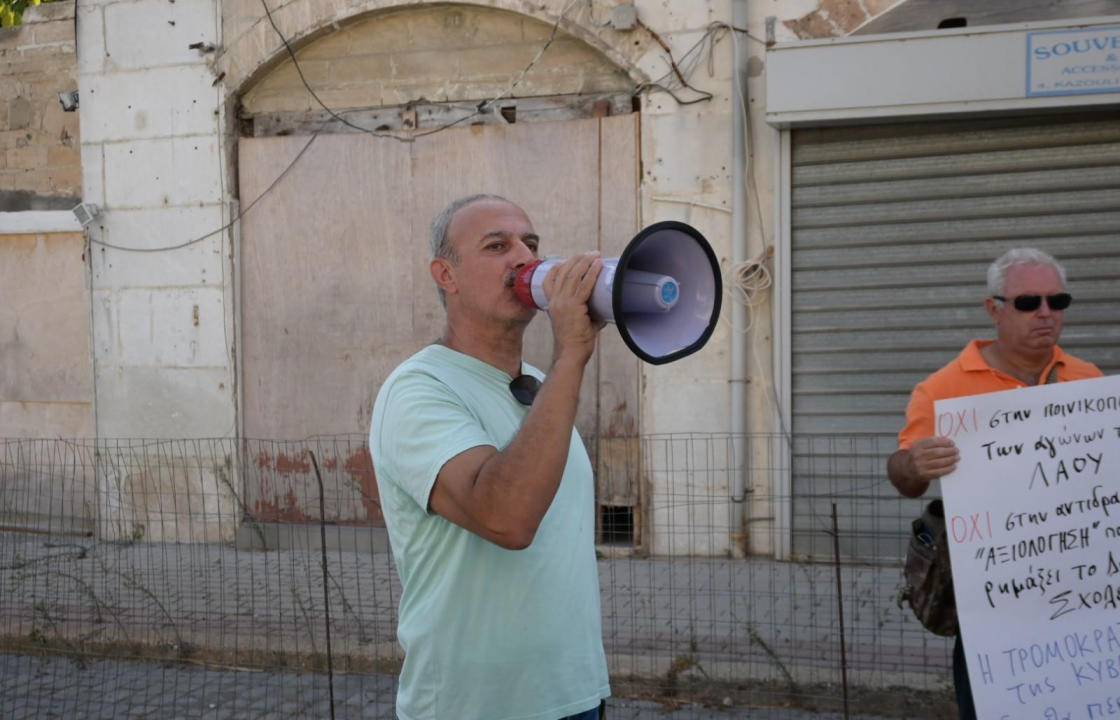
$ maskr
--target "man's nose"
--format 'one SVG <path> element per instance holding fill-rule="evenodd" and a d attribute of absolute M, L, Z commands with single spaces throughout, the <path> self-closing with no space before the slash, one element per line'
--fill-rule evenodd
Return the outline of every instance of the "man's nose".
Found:
<path fill-rule="evenodd" d="M 514 259 L 516 267 L 521 267 L 535 260 L 536 255 L 532 248 L 528 246 L 525 242 L 518 240 L 515 248 Z"/>

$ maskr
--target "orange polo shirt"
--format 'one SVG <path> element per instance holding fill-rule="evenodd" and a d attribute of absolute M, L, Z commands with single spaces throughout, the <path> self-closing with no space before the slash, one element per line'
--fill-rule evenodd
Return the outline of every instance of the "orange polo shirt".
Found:
<path fill-rule="evenodd" d="M 935 435 L 934 401 L 1025 387 L 1025 383 L 988 365 L 981 355 L 981 349 L 995 340 L 972 340 L 955 359 L 919 383 L 912 392 L 906 412 L 906 425 L 898 435 L 900 449 L 908 449 L 914 441 Z M 1103 374 L 1094 364 L 1079 359 L 1055 346 L 1053 358 L 1039 376 L 1039 383 L 1045 382 L 1053 366 L 1057 364 L 1057 380 L 1061 382 L 1099 377 Z"/>

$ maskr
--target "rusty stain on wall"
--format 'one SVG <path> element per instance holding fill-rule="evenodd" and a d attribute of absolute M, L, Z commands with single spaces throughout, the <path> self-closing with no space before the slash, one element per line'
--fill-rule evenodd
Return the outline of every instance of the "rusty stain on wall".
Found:
<path fill-rule="evenodd" d="M 625 401 L 621 401 L 609 412 L 605 426 L 600 431 L 600 436 L 611 438 L 623 438 L 637 436 L 637 424 L 634 414 L 629 411 L 628 405 Z"/>
<path fill-rule="evenodd" d="M 246 491 L 251 498 L 250 511 L 258 522 L 282 522 L 302 524 L 316 524 L 320 521 L 318 481 L 308 453 L 293 455 L 281 452 L 274 455 L 262 451 L 253 458 L 254 473 L 245 480 L 252 485 Z M 355 449 L 344 457 L 334 456 L 316 457 L 323 477 L 326 522 L 331 524 L 384 527 L 384 520 L 380 508 L 372 459 L 367 447 Z"/>
<path fill-rule="evenodd" d="M 346 462 L 345 469 L 360 489 L 360 498 L 368 518 L 373 519 L 380 525 L 384 525 L 384 519 L 381 511 L 375 473 L 370 453 L 368 448 L 363 448 L 350 456 Z"/>
<path fill-rule="evenodd" d="M 310 515 L 303 511 L 294 490 L 290 488 L 283 496 L 277 496 L 259 499 L 253 504 L 254 517 L 261 522 L 284 522 L 302 524 L 311 524 L 318 523 L 318 517 Z"/>
<path fill-rule="evenodd" d="M 895 0 L 821 0 L 816 10 L 794 20 L 788 20 L 783 23 L 801 39 L 810 39 L 845 36 L 869 20 L 881 14 L 895 4 Z"/>

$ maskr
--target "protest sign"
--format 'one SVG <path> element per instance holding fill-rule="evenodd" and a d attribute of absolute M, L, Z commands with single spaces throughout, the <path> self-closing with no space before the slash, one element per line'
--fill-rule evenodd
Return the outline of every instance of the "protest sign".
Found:
<path fill-rule="evenodd" d="M 979 720 L 1091 720 L 1120 717 L 1120 375 L 936 401 L 937 434 L 953 439 L 960 451 L 959 467 L 941 480 L 957 604 L 971 684 Z"/>

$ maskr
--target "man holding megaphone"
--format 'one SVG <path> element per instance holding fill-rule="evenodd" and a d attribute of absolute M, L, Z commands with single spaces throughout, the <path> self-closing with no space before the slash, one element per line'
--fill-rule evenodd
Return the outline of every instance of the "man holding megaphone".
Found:
<path fill-rule="evenodd" d="M 382 507 L 403 590 L 399 606 L 398 637 L 406 653 L 396 701 L 400 720 L 596 719 L 609 687 L 601 634 L 599 587 L 594 544 L 594 486 L 590 461 L 574 426 L 580 385 L 603 321 L 592 317 L 588 303 L 604 263 L 595 251 L 553 264 L 537 282 L 546 297 L 555 343 L 548 375 L 522 361 L 523 335 L 537 310 L 518 297 L 513 284 L 519 270 L 536 261 L 540 240 L 524 210 L 501 197 L 480 194 L 454 201 L 432 222 L 430 271 L 447 312 L 442 337 L 401 364 L 385 381 L 375 403 L 369 439 Z"/>

